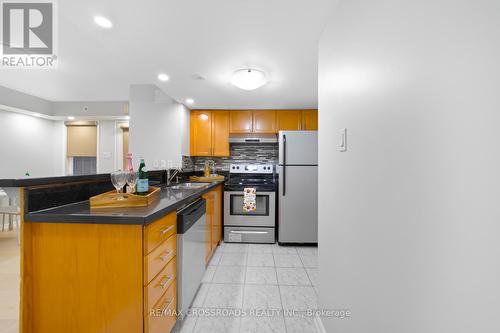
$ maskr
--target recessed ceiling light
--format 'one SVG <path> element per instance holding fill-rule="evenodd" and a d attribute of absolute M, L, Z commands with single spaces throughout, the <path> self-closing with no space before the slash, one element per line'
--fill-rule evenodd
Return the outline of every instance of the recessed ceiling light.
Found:
<path fill-rule="evenodd" d="M 158 74 L 158 80 L 162 81 L 164 82 L 169 81 L 169 76 L 167 74 L 161 73 L 162 74 Z"/>
<path fill-rule="evenodd" d="M 194 102 L 195 101 L 191 98 L 187 98 L 186 101 L 187 104 L 193 104 Z"/>
<path fill-rule="evenodd" d="M 34 113 L 33 116 L 38 117 L 42 116 L 41 115 L 40 113 Z"/>
<path fill-rule="evenodd" d="M 70 120 L 75 120 L 75 117 L 73 116 L 68 116 L 67 119 Z"/>
<path fill-rule="evenodd" d="M 112 23 L 108 18 L 101 16 L 95 16 L 94 18 L 94 22 L 99 26 L 103 28 L 109 29 L 112 28 L 113 24 Z"/>
<path fill-rule="evenodd" d="M 231 81 L 231 83 L 237 87 L 244 90 L 254 90 L 261 87 L 267 83 L 267 79 L 266 78 L 265 73 L 259 70 L 248 68 L 250 69 L 244 69 L 238 70 L 234 72 Z"/>

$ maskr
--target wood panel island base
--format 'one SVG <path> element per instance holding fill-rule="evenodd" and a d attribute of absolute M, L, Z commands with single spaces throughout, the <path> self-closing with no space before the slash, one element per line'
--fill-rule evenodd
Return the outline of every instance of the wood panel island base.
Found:
<path fill-rule="evenodd" d="M 70 332 L 75 333 L 169 333 L 176 324 L 177 294 L 177 221 L 176 210 L 202 196 L 211 198 L 211 224 L 207 231 L 207 240 L 221 230 L 216 227 L 221 214 L 218 206 L 221 189 L 220 181 L 195 191 L 176 192 L 166 187 L 162 188 L 161 199 L 152 207 L 97 212 L 89 209 L 88 202 L 79 202 L 69 205 L 32 212 L 21 203 L 22 212 L 21 259 L 21 286 L 20 333 Z M 210 249 L 205 258 L 209 257 L 218 243 L 208 242 Z"/>
<path fill-rule="evenodd" d="M 175 314 L 176 304 L 175 256 L 176 246 L 176 216 L 174 212 L 147 226 L 133 225 L 55 223 L 25 223 L 23 233 L 24 249 L 22 259 L 22 332 L 77 332 L 81 333 L 98 332 L 169 332 L 176 322 Z M 162 233 L 170 227 L 170 231 Z"/>

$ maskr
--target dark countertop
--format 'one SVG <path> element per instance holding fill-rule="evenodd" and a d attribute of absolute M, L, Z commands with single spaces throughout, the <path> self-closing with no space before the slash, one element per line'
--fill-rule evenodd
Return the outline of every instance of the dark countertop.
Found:
<path fill-rule="evenodd" d="M 160 199 L 156 201 L 153 205 L 147 207 L 135 208 L 101 209 L 97 209 L 91 210 L 89 201 L 79 202 L 62 206 L 29 213 L 25 217 L 25 221 L 29 223 L 43 222 L 58 223 L 79 223 L 102 224 L 137 224 L 141 225 L 148 224 L 168 214 L 189 203 L 223 183 L 223 181 L 218 181 L 204 187 L 196 189 L 174 189 L 165 186 L 161 187 Z"/>
<path fill-rule="evenodd" d="M 110 174 L 108 173 L 106 174 L 83 175 L 75 176 L 63 176 L 45 177 L 37 178 L 31 177 L 27 177 L 15 179 L 0 179 L 0 187 L 25 187 L 45 185 L 73 183 L 81 181 L 110 181 Z M 149 170 L 150 176 L 160 176 L 167 171 L 165 170 Z"/>

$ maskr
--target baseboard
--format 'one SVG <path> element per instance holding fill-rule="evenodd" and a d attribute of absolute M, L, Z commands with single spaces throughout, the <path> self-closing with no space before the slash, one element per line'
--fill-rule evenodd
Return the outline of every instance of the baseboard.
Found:
<path fill-rule="evenodd" d="M 316 331 L 319 333 L 327 333 L 325 328 L 319 315 L 316 315 L 314 318 L 315 325 L 316 327 Z"/>

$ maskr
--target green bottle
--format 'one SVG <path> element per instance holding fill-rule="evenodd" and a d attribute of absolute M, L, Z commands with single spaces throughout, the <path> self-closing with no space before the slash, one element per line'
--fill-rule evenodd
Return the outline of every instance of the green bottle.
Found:
<path fill-rule="evenodd" d="M 148 172 L 145 164 L 144 159 L 141 159 L 138 173 L 137 192 L 138 195 L 145 195 L 148 193 L 149 189 L 149 185 Z"/>

